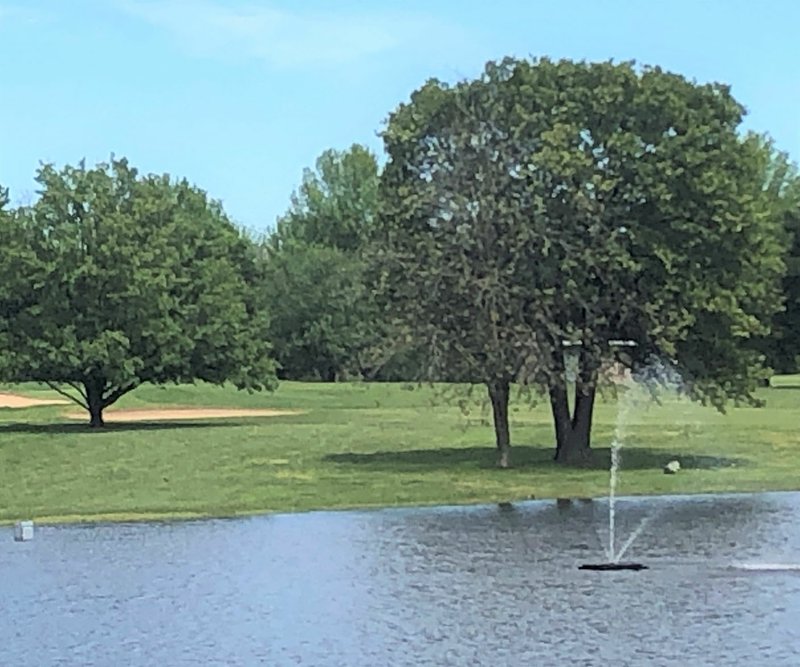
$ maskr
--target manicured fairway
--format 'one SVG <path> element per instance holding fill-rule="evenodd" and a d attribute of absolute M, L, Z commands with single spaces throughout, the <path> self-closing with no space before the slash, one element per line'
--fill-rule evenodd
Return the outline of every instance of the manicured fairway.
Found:
<path fill-rule="evenodd" d="M 299 411 L 295 414 L 169 421 L 114 422 L 111 410 L 107 429 L 95 431 L 63 415 L 75 408 L 63 405 L 0 409 L 0 523 L 26 517 L 42 521 L 110 520 L 237 515 L 250 513 L 335 508 L 515 501 L 528 498 L 600 496 L 607 492 L 608 447 L 618 424 L 616 403 L 598 405 L 594 438 L 595 453 L 590 469 L 569 469 L 552 464 L 552 427 L 547 406 L 512 406 L 513 470 L 495 470 L 490 415 L 485 406 L 473 405 L 468 415 L 430 389 L 407 385 L 283 383 L 275 394 L 249 394 L 211 386 L 143 387 L 119 402 L 122 410 L 197 408 Z M 732 408 L 727 415 L 672 399 L 663 405 L 635 406 L 621 425 L 625 444 L 619 494 L 688 493 L 800 489 L 800 378 L 784 377 L 762 392 L 766 408 Z M 0 388 L 4 392 L 45 399 L 57 396 L 32 385 Z M 663 465 L 676 457 L 684 467 L 678 475 L 663 475 Z"/>

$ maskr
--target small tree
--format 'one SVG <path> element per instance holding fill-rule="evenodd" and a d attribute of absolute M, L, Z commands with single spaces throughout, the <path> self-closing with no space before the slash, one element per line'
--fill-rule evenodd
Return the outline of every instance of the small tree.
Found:
<path fill-rule="evenodd" d="M 657 68 L 637 70 L 632 64 L 506 61 L 488 65 L 483 77 L 451 87 L 432 80 L 392 114 L 383 138 L 390 158 L 383 173 L 376 263 L 384 307 L 402 331 L 425 348 L 434 366 L 456 369 L 464 380 L 486 383 L 492 401 L 500 465 L 508 464 L 508 389 L 513 380 L 549 395 L 555 427 L 557 461 L 580 461 L 589 454 L 593 409 L 601 369 L 611 355 L 609 341 L 622 338 L 636 343 L 620 361 L 635 369 L 654 355 L 672 360 L 683 373 L 693 398 L 722 407 L 727 399 L 751 401 L 761 367 L 759 355 L 743 342 L 765 333 L 780 300 L 777 285 L 783 268 L 780 224 L 762 188 L 764 150 L 760 139 L 737 134 L 743 111 L 724 85 L 698 85 Z M 575 401 L 569 405 L 565 365 L 565 343 L 578 343 Z"/>
<path fill-rule="evenodd" d="M 358 375 L 369 370 L 368 353 L 376 338 L 377 324 L 372 296 L 365 285 L 362 255 L 377 216 L 379 175 L 376 157 L 363 146 L 355 145 L 346 151 L 327 150 L 317 159 L 315 171 L 306 170 L 301 185 L 293 195 L 290 209 L 278 221 L 277 227 L 264 244 L 263 255 L 265 281 L 263 290 L 271 315 L 270 338 L 273 342 L 282 377 L 297 379 L 313 378 L 331 381 L 350 374 Z"/>
<path fill-rule="evenodd" d="M 189 382 L 198 379 L 220 384 L 231 380 L 237 387 L 255 390 L 275 387 L 274 368 L 265 339 L 267 320 L 256 300 L 257 267 L 252 246 L 227 219 L 221 207 L 185 181 L 176 182 L 165 176 L 141 176 L 122 159 L 92 169 L 68 167 L 58 171 L 48 164 L 39 169 L 40 196 L 33 206 L 3 219 L 0 235 L 13 241 L 0 249 L 0 273 L 17 276 L 17 285 L 25 285 L 26 302 L 9 307 L 15 295 L 1 292 L 4 302 L 0 311 L 0 379 L 13 382 L 42 381 L 88 409 L 91 426 L 103 426 L 103 410 L 142 383 Z"/>

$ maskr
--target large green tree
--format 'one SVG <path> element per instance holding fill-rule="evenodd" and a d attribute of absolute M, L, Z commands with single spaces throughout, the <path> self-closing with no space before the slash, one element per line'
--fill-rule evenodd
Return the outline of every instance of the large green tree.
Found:
<path fill-rule="evenodd" d="M 361 145 L 355 144 L 345 151 L 326 150 L 317 158 L 315 170 L 305 169 L 300 187 L 292 194 L 290 209 L 278 220 L 276 229 L 270 240 L 277 245 L 289 241 L 335 248 L 346 252 L 357 253 L 361 251 L 373 225 L 377 214 L 379 179 L 379 169 L 375 155 Z"/>
<path fill-rule="evenodd" d="M 785 309 L 776 319 L 775 326 L 778 336 L 773 363 L 776 370 L 783 373 L 800 373 L 800 189 L 797 185 L 793 188 L 796 192 L 793 209 L 787 215 L 787 229 L 791 235 L 792 241 L 786 260 L 787 272 L 783 282 L 783 287 L 785 298 Z"/>
<path fill-rule="evenodd" d="M 367 368 L 368 353 L 374 338 L 374 309 L 365 285 L 362 262 L 358 256 L 333 247 L 287 242 L 277 250 L 269 250 L 264 266 L 263 288 L 270 313 L 270 335 L 281 378 L 334 381 L 350 375 L 358 375 Z"/>
<path fill-rule="evenodd" d="M 355 145 L 345 151 L 326 150 L 316 161 L 316 170 L 305 170 L 301 185 L 293 195 L 290 208 L 278 221 L 277 226 L 264 245 L 264 292 L 271 315 L 270 335 L 282 377 L 293 379 L 320 379 L 329 381 L 370 371 L 369 352 L 376 338 L 377 326 L 372 298 L 365 286 L 362 255 L 376 218 L 379 171 L 375 156 L 361 145 Z"/>
<path fill-rule="evenodd" d="M 580 461 L 589 454 L 594 401 L 603 365 L 615 355 L 609 343 L 619 338 L 636 344 L 617 360 L 635 369 L 657 356 L 677 365 L 693 398 L 722 407 L 727 399 L 750 401 L 760 373 L 760 355 L 742 342 L 762 334 L 780 302 L 777 286 L 782 271 L 780 227 L 762 189 L 763 142 L 737 132 L 744 112 L 724 85 L 699 85 L 657 68 L 638 68 L 630 64 L 506 60 L 489 64 L 481 78 L 451 86 L 431 80 L 391 115 L 383 137 L 389 158 L 383 173 L 375 263 L 383 309 L 401 331 L 427 350 L 428 369 L 445 368 L 464 380 L 486 383 L 493 408 L 500 465 L 509 464 L 508 395 L 512 382 L 537 389 L 549 397 L 555 428 L 555 459 L 564 462 Z M 570 406 L 565 366 L 567 349 L 575 350 L 577 361 L 575 397 Z"/>
<path fill-rule="evenodd" d="M 141 176 L 123 159 L 92 168 L 43 166 L 36 177 L 41 189 L 36 203 L 0 220 L 0 275 L 14 277 L 12 290 L 0 290 L 0 378 L 6 382 L 35 381 L 46 383 L 78 402 L 89 412 L 91 426 L 103 426 L 103 410 L 142 383 L 188 382 L 198 379 L 215 383 L 232 382 L 238 387 L 256 390 L 275 386 L 275 374 L 266 337 L 267 321 L 254 286 L 260 281 L 253 246 L 226 217 L 220 206 L 191 184 L 164 176 Z"/>
<path fill-rule="evenodd" d="M 20 272 L 17 267 L 8 262 L 0 262 L 0 317 L 8 317 L 19 312 L 29 301 L 29 292 L 25 281 L 22 277 L 27 271 Z M 17 257 L 17 261 L 21 266 L 26 266 L 30 258 L 29 250 L 22 235 L 17 232 L 17 227 L 15 223 L 16 212 L 9 208 L 8 189 L 0 188 L 0 251 L 7 255 Z"/>
<path fill-rule="evenodd" d="M 774 208 L 774 214 L 782 221 L 787 238 L 786 271 L 782 285 L 784 296 L 784 307 L 775 317 L 772 330 L 762 346 L 766 354 L 768 364 L 778 373 L 796 373 L 800 368 L 800 176 L 795 165 L 791 162 L 786 154 L 776 151 L 770 142 L 764 142 L 764 148 L 771 158 L 765 163 L 764 178 L 764 190 L 769 202 Z"/>

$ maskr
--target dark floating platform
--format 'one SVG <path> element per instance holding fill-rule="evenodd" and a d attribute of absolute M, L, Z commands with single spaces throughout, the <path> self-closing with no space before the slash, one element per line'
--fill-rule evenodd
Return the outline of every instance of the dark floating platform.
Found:
<path fill-rule="evenodd" d="M 599 564 L 586 564 L 580 565 L 578 569 L 582 570 L 603 571 L 613 571 L 626 570 L 639 571 L 648 569 L 648 566 L 638 563 L 603 563 Z"/>

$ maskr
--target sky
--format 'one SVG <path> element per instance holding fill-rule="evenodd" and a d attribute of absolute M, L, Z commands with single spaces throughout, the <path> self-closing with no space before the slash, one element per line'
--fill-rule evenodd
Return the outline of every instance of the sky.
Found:
<path fill-rule="evenodd" d="M 593 60 L 633 60 L 675 71 L 700 82 L 718 81 L 730 84 L 734 95 L 749 111 L 744 127 L 771 134 L 779 148 L 800 161 L 800 3 L 795 0 L 493 0 L 337 0 L 0 0 L 0 186 L 10 187 L 12 203 L 30 203 L 35 197 L 34 174 L 40 163 L 75 164 L 84 158 L 89 165 L 122 155 L 143 172 L 167 173 L 190 180 L 221 201 L 234 221 L 253 230 L 267 230 L 286 209 L 303 172 L 323 150 L 362 143 L 381 154 L 380 131 L 389 113 L 431 76 L 450 82 L 479 75 L 485 63 L 509 55 Z"/>

